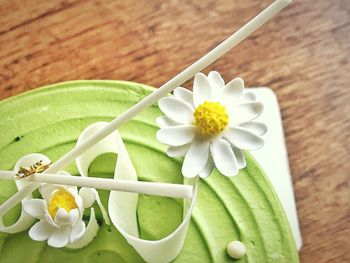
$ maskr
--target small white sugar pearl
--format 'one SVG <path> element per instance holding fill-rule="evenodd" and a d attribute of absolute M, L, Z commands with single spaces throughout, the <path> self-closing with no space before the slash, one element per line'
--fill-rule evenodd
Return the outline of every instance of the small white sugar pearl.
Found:
<path fill-rule="evenodd" d="M 233 241 L 229 243 L 227 247 L 227 252 L 229 256 L 233 258 L 238 259 L 245 255 L 246 253 L 246 248 L 244 244 L 242 242 L 238 241 Z"/>

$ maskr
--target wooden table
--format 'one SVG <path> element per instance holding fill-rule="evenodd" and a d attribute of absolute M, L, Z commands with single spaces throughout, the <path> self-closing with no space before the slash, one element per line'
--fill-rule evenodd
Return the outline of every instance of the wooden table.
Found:
<path fill-rule="evenodd" d="M 350 63 L 350 0 L 298 1 L 228 54 L 205 70 L 218 70 L 227 81 L 237 76 L 244 78 L 247 86 L 269 86 L 277 93 L 281 106 L 304 244 L 301 254 L 301 262 L 350 262 Z M 6 98 L 40 86 L 67 80 L 84 79 L 120 79 L 146 83 L 157 87 L 204 54 L 265 7 L 270 1 L 256 0 L 207 0 L 203 1 L 177 0 L 82 1 L 76 0 L 46 1 L 0 0 L 0 99 Z"/>

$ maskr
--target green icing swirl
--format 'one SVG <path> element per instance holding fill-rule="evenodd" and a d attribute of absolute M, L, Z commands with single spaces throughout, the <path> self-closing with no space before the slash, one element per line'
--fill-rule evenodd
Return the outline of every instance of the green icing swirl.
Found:
<path fill-rule="evenodd" d="M 184 247 L 175 262 L 233 262 L 226 253 L 226 245 L 233 240 L 240 240 L 248 247 L 246 256 L 234 262 L 299 262 L 298 255 L 288 222 L 272 187 L 261 169 L 249 154 L 247 154 L 247 166 L 238 176 L 231 178 L 224 177 L 215 170 L 209 178 L 200 182 L 197 204 L 192 216 Z M 86 126 L 97 121 L 109 121 L 129 108 L 152 91 L 151 87 L 128 82 L 116 81 L 74 81 L 49 86 L 19 95 L 0 102 L 0 169 L 11 170 L 19 158 L 28 153 L 38 152 L 48 155 L 52 161 L 56 160 L 75 145 L 77 137 Z M 31 241 L 26 232 L 11 235 L 0 233 L 0 262 L 40 262 L 60 263 L 65 262 L 143 262 L 141 258 L 112 225 L 108 226 L 103 223 L 101 214 L 97 213 L 100 226 L 97 238 L 87 247 L 79 250 L 55 249 L 47 246 L 45 242 Z M 166 147 L 155 140 L 155 134 L 158 128 L 155 124 L 155 117 L 162 115 L 157 106 L 154 105 L 123 126 L 120 130 L 140 180 L 161 182 L 182 183 L 181 166 L 182 160 L 169 158 L 165 153 Z M 138 221 L 142 238 L 153 240 L 162 238 L 172 232 L 182 221 L 182 202 L 179 200 L 141 195 L 138 207 Z M 112 177 L 116 157 L 110 154 L 96 158 L 90 169 L 91 176 Z M 0 185 L 0 204 L 17 190 L 13 182 L 1 180 Z M 9 224 L 18 218 L 21 207 L 17 206 L 5 216 L 5 222 Z M 74 162 L 65 169 L 73 175 L 78 175 Z M 106 206 L 109 193 L 105 191 L 99 191 Z"/>

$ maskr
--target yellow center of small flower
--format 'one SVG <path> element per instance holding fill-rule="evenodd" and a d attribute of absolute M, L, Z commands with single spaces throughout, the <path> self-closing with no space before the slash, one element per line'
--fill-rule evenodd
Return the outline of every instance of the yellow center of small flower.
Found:
<path fill-rule="evenodd" d="M 229 118 L 224 106 L 217 102 L 210 102 L 206 101 L 197 107 L 194 112 L 195 124 L 200 130 L 203 135 L 216 135 L 223 131 L 227 127 Z"/>
<path fill-rule="evenodd" d="M 51 198 L 49 203 L 48 210 L 48 211 L 52 218 L 55 218 L 55 216 L 59 208 L 64 208 L 68 213 L 73 209 L 77 208 L 77 204 L 76 204 L 74 196 L 69 192 L 63 189 L 60 189 L 55 192 Z"/>

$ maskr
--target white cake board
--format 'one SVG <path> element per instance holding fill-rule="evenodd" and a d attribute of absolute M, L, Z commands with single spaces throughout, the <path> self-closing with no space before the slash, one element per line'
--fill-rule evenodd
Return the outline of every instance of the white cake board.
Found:
<path fill-rule="evenodd" d="M 275 94 L 270 88 L 249 88 L 248 90 L 253 92 L 256 96 L 257 100 L 263 102 L 264 106 L 264 110 L 261 116 L 257 120 L 265 123 L 268 127 L 268 132 L 264 136 L 265 146 L 259 149 L 250 152 L 259 163 L 267 175 L 276 191 L 284 209 L 290 224 L 296 243 L 296 245 L 299 251 L 302 245 L 302 240 L 299 225 L 291 176 L 289 166 L 287 151 L 285 143 L 284 134 L 279 105 Z"/>

